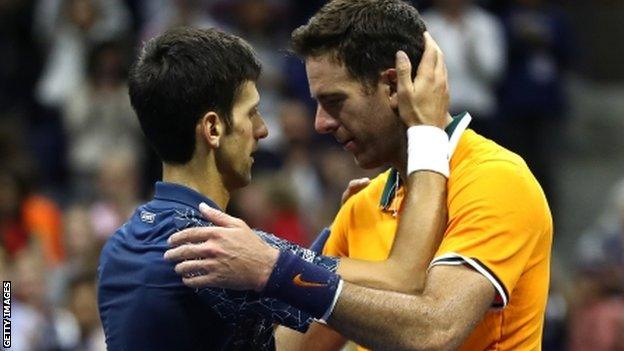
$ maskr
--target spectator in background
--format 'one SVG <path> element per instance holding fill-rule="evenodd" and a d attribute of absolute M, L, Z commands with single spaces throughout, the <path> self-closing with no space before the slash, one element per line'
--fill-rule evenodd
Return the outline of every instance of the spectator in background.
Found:
<path fill-rule="evenodd" d="M 40 44 L 43 58 L 42 70 L 33 89 L 38 108 L 29 116 L 32 120 L 28 137 L 34 150 L 33 155 L 38 161 L 43 184 L 48 184 L 62 196 L 67 193 L 65 186 L 68 182 L 67 175 L 65 141 L 63 122 L 60 114 L 62 106 L 83 83 L 86 76 L 86 64 L 89 47 L 97 43 L 115 38 L 127 36 L 131 18 L 122 0 L 37 0 L 33 15 L 33 31 Z"/>
<path fill-rule="evenodd" d="M 104 242 L 113 232 L 131 216 L 141 199 L 139 193 L 140 189 L 138 164 L 136 156 L 131 150 L 119 149 L 108 152 L 105 158 L 103 158 L 100 164 L 97 182 L 95 186 L 98 191 L 95 201 L 90 210 L 90 218 L 93 230 L 98 241 Z"/>
<path fill-rule="evenodd" d="M 106 347 L 105 338 L 98 314 L 96 290 L 96 280 L 94 275 L 90 271 L 85 274 L 75 277 L 71 283 L 69 291 L 69 308 L 75 317 L 80 331 L 80 335 L 78 345 L 74 350 L 85 351 L 106 351 Z"/>
<path fill-rule="evenodd" d="M 64 102 L 63 109 L 63 118 L 67 139 L 70 169 L 75 192 L 84 196 L 88 194 L 93 195 L 95 177 L 104 158 L 113 148 L 126 150 L 137 155 L 141 152 L 143 142 L 138 123 L 131 108 L 125 81 L 127 64 L 126 53 L 123 45 L 119 42 L 104 42 L 96 45 L 89 51 L 87 69 L 88 75 L 86 80 L 80 83 Z"/>
<path fill-rule="evenodd" d="M 441 50 L 445 53 L 445 60 L 448 71 L 451 102 L 450 111 L 454 115 L 468 110 L 473 117 L 471 128 L 489 138 L 499 139 L 499 133 L 495 123 L 497 108 L 496 87 L 504 72 L 506 59 L 503 27 L 498 19 L 478 6 L 471 0 L 434 0 L 434 6 L 422 14 L 430 34 L 438 41 Z"/>
<path fill-rule="evenodd" d="M 26 249 L 33 242 L 41 246 L 41 253 L 46 268 L 57 268 L 63 261 L 65 257 L 62 241 L 62 215 L 60 210 L 54 202 L 48 198 L 33 191 L 32 175 L 25 168 L 20 170 L 16 164 L 5 164 L 0 166 L 0 245 L 5 249 L 9 259 L 14 259 L 21 251 Z"/>
<path fill-rule="evenodd" d="M 99 253 L 104 242 L 104 239 L 98 239 L 95 235 L 91 216 L 88 203 L 75 203 L 65 209 L 65 241 L 67 257 L 66 265 L 68 276 L 73 277 L 79 275 L 86 270 L 87 271 L 95 272 L 97 268 L 97 262 Z"/>
<path fill-rule="evenodd" d="M 275 19 L 288 16 L 288 8 L 280 6 L 278 2 L 272 2 L 268 0 L 237 0 L 232 7 L 231 20 L 235 33 L 250 43 L 262 64 L 262 74 L 258 82 L 258 89 L 261 95 L 260 106 L 260 111 L 270 132 L 268 136 L 259 146 L 263 150 L 276 153 L 283 140 L 283 136 L 279 127 L 279 108 L 285 92 L 285 84 L 284 68 L 286 60 L 283 48 L 287 47 L 289 35 L 287 21 L 280 21 Z"/>
<path fill-rule="evenodd" d="M 575 282 L 574 290 L 576 295 L 572 303 L 570 323 L 569 346 L 569 351 L 594 350 L 599 351 L 624 350 L 624 180 L 614 187 L 613 196 L 605 212 L 594 229 L 586 233 L 579 242 L 578 251 L 580 259 L 579 272 Z"/>
<path fill-rule="evenodd" d="M 223 25 L 215 20 L 211 14 L 209 5 L 212 1 L 192 0 L 152 0 L 148 1 L 140 1 L 139 6 L 140 12 L 144 22 L 139 35 L 140 42 L 144 42 L 164 32 L 168 29 L 179 26 L 190 26 L 198 28 L 223 27 Z"/>
<path fill-rule="evenodd" d="M 568 337 L 569 351 L 582 351 L 586 350 L 599 351 L 624 351 L 624 291 L 622 290 L 621 277 L 618 277 L 616 267 L 603 264 L 584 268 L 574 285 L 577 296 L 572 307 Z"/>
<path fill-rule="evenodd" d="M 99 253 L 103 244 L 103 239 L 98 240 L 95 235 L 90 215 L 90 204 L 77 202 L 65 209 L 65 213 L 64 220 L 65 224 L 64 241 L 66 252 L 66 259 L 65 263 L 58 271 L 54 272 L 53 282 L 50 286 L 51 292 L 51 300 L 57 304 L 64 304 L 68 302 L 68 294 L 71 283 L 75 278 L 86 274 L 94 277 L 96 273 Z"/>
<path fill-rule="evenodd" d="M 314 222 L 322 204 L 323 190 L 317 165 L 312 152 L 314 133 L 312 123 L 313 118 L 304 103 L 296 100 L 287 100 L 280 106 L 279 121 L 283 136 L 282 149 L 284 153 L 284 165 L 282 169 L 283 177 L 287 178 L 294 193 L 294 197 L 299 204 L 301 208 L 305 208 L 309 218 Z"/>
<path fill-rule="evenodd" d="M 269 232 L 277 236 L 295 243 L 306 246 L 311 244 L 309 219 L 313 218 L 314 213 L 306 209 L 305 213 L 300 211 L 301 206 L 298 200 L 290 179 L 283 174 L 265 174 L 254 178 L 254 182 L 238 191 L 234 196 L 231 204 L 232 212 L 248 220 L 249 225 L 257 229 Z"/>
<path fill-rule="evenodd" d="M 130 24 L 129 12 L 121 0 L 39 0 L 34 24 L 40 38 L 44 38 L 44 43 L 49 49 L 48 57 L 37 88 L 37 93 L 40 103 L 49 106 L 58 107 L 74 93 L 85 80 L 88 48 L 95 43 L 112 40 L 127 35 Z"/>
<path fill-rule="evenodd" d="M 274 213 L 267 231 L 296 244 L 307 247 L 312 243 L 313 239 L 310 232 L 308 231 L 309 225 L 301 210 L 302 208 L 294 191 L 292 186 L 285 185 L 279 181 L 281 178 L 277 178 L 272 183 L 268 191 L 274 209 Z M 306 212 L 308 218 L 313 217 L 315 211 Z"/>
<path fill-rule="evenodd" d="M 564 74 L 572 59 L 571 41 L 572 37 L 564 14 L 553 5 L 541 0 L 514 0 L 508 12 L 504 17 L 504 21 L 507 34 L 509 63 L 506 76 L 501 88 L 501 115 L 504 126 L 506 146 L 523 156 L 542 186 L 554 210 L 557 208 L 554 197 L 552 171 L 554 167 L 553 160 L 557 160 L 556 153 L 561 143 L 564 118 L 567 103 L 564 88 Z"/>
<path fill-rule="evenodd" d="M 13 293 L 12 308 L 12 345 L 10 350 L 24 351 L 31 350 L 56 350 L 65 351 L 74 350 L 79 340 L 79 329 L 75 318 L 69 311 L 56 305 L 50 304 L 47 287 L 50 282 L 46 280 L 48 271 L 44 263 L 41 259 L 42 254 L 41 249 L 35 241 L 16 256 L 11 267 L 10 277 L 13 282 L 12 289 Z"/>
<path fill-rule="evenodd" d="M 32 27 L 33 1 L 11 0 L 13 1 L 0 1 L 0 52 L 2 52 L 2 65 L 0 65 L 0 110 L 3 114 L 7 111 L 18 112 L 32 111 L 34 103 L 33 88 L 38 77 L 43 59 L 36 42 Z M 4 117 L 0 115 L 0 120 Z"/>

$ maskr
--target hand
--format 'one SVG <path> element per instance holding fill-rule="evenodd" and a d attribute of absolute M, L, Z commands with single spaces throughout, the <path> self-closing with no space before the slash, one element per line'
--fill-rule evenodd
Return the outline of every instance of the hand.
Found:
<path fill-rule="evenodd" d="M 212 208 L 202 203 L 200 207 L 200 211 L 206 219 L 212 222 L 216 226 L 188 228 L 172 235 L 169 239 L 170 248 L 164 255 L 165 259 L 173 261 L 182 261 L 175 266 L 176 273 L 182 276 L 184 284 L 193 288 L 218 287 L 239 290 L 250 290 L 261 291 L 268 280 L 279 254 L 278 250 L 269 246 L 249 228 L 244 221 Z"/>
<path fill-rule="evenodd" d="M 352 196 L 356 194 L 363 189 L 370 183 L 370 179 L 366 177 L 364 178 L 354 179 L 349 182 L 347 189 L 343 192 L 341 200 L 341 204 L 343 204 Z"/>
<path fill-rule="evenodd" d="M 412 68 L 410 60 L 404 51 L 398 51 L 396 55 L 397 87 L 396 101 L 394 101 L 398 108 L 400 117 L 408 127 L 419 125 L 430 125 L 442 128 L 446 128 L 449 103 L 449 92 L 447 78 L 447 70 L 443 60 L 443 54 L 438 46 L 429 33 L 425 32 L 425 49 L 415 78 L 412 82 L 411 75 Z"/>

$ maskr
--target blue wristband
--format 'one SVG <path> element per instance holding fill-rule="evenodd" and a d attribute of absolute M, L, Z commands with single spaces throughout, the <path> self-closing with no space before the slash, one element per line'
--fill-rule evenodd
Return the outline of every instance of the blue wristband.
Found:
<path fill-rule="evenodd" d="M 341 280 L 340 276 L 305 260 L 289 252 L 281 251 L 270 277 L 262 293 L 263 296 L 279 299 L 298 309 L 303 310 L 318 319 L 325 317 L 329 314 L 329 310 L 333 307 L 335 296 Z"/>

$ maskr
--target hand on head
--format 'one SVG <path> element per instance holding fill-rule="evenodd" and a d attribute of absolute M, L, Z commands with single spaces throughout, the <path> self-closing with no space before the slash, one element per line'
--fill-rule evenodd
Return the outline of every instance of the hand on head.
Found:
<path fill-rule="evenodd" d="M 414 80 L 411 76 L 412 66 L 409 58 L 405 52 L 399 50 L 396 54 L 397 92 L 392 101 L 398 108 L 400 117 L 408 127 L 418 125 L 430 125 L 442 128 L 446 128 L 449 102 L 449 91 L 447 77 L 447 71 L 442 52 L 429 33 L 425 31 L 425 49 Z"/>

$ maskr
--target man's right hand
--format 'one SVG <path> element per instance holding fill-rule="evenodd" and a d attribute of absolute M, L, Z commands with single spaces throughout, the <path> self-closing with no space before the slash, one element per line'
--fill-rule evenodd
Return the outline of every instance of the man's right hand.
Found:
<path fill-rule="evenodd" d="M 425 49 L 414 80 L 411 79 L 412 66 L 409 58 L 405 52 L 399 50 L 396 54 L 397 92 L 393 102 L 398 108 L 400 117 L 408 127 L 419 125 L 431 125 L 444 129 L 448 123 L 449 91 L 447 77 L 447 72 L 442 52 L 429 33 L 425 32 Z"/>
<path fill-rule="evenodd" d="M 279 256 L 279 251 L 267 244 L 249 228 L 245 222 L 202 203 L 199 208 L 203 216 L 214 224 L 213 226 L 188 228 L 172 235 L 168 241 L 171 248 L 165 252 L 165 259 L 176 262 L 175 270 L 177 274 L 181 275 L 184 284 L 192 288 L 218 287 L 239 290 L 249 290 L 262 291 L 271 274 L 273 267 Z"/>

